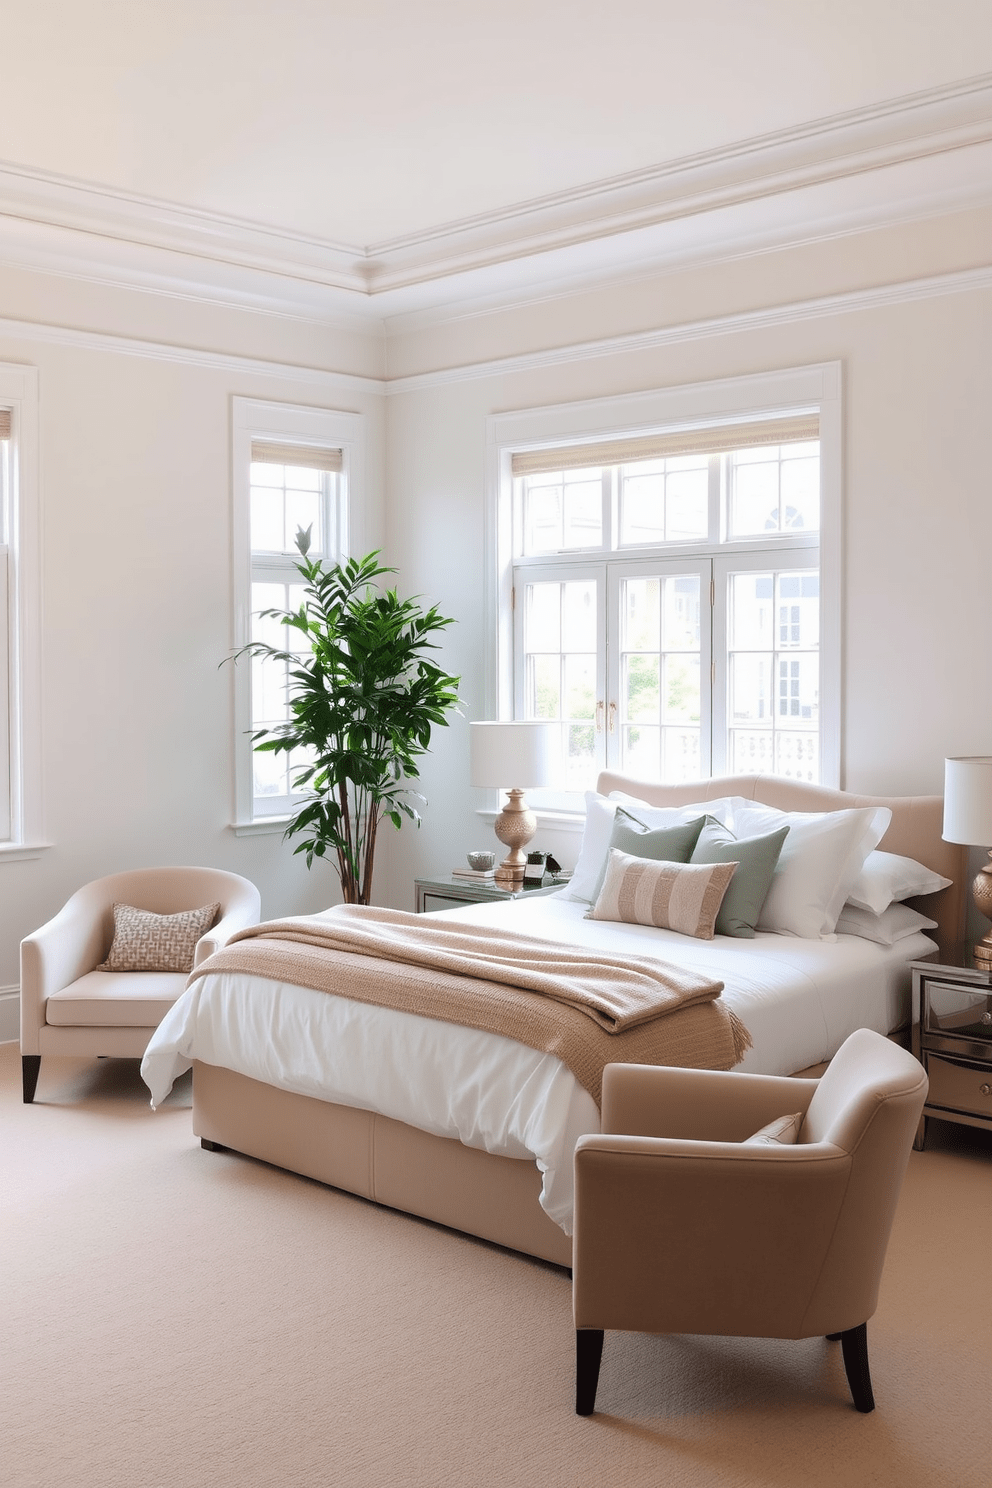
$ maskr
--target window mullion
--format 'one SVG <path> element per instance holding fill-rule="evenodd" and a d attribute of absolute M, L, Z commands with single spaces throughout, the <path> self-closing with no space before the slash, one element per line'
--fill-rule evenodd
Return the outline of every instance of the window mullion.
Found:
<path fill-rule="evenodd" d="M 725 539 L 726 504 L 724 496 L 727 462 L 724 456 L 717 454 L 710 456 L 708 470 L 708 543 L 715 548 Z"/>

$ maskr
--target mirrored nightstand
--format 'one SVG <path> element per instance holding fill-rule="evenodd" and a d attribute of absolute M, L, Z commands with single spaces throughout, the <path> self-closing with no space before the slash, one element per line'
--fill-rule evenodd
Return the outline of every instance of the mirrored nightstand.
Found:
<path fill-rule="evenodd" d="M 971 944 L 940 948 L 929 957 L 912 964 L 913 985 L 912 1050 L 928 1072 L 929 1092 L 914 1146 L 919 1150 L 925 1145 L 927 1117 L 934 1117 L 992 1130 L 992 967 L 974 964 Z"/>
<path fill-rule="evenodd" d="M 472 903 L 499 902 L 557 892 L 566 886 L 564 882 L 550 882 L 546 880 L 536 887 L 507 890 L 500 888 L 491 881 L 464 879 L 450 875 L 433 879 L 419 879 L 415 881 L 415 910 L 420 913 L 458 908 Z"/>

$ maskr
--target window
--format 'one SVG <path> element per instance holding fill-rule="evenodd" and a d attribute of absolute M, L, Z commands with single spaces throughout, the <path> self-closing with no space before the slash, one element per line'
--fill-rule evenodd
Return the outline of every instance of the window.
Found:
<path fill-rule="evenodd" d="M 41 847 L 40 684 L 37 467 L 38 419 L 38 381 L 35 369 L 14 365 L 0 365 L 0 854 L 4 857 L 35 856 Z"/>
<path fill-rule="evenodd" d="M 502 708 L 514 717 L 548 719 L 559 724 L 563 755 L 562 794 L 544 795 L 544 805 L 571 806 L 605 766 L 648 779 L 683 782 L 721 774 L 762 772 L 827 783 L 837 779 L 836 523 L 837 409 L 828 397 L 817 404 L 735 411 L 733 417 L 614 437 L 513 448 L 513 415 L 491 421 L 500 439 L 496 517 L 503 541 L 500 555 Z M 710 402 L 717 405 L 726 385 L 713 385 Z M 827 556 L 827 590 L 821 582 L 824 548 Z M 609 400 L 617 418 L 626 400 Z M 517 427 L 540 421 L 520 415 Z"/>
<path fill-rule="evenodd" d="M 11 414 L 10 409 L 0 408 L 0 618 L 0 723 L 0 842 L 9 842 L 11 838 L 13 796 L 11 774 L 11 725 L 12 721 L 11 690 L 13 627 L 11 623 L 10 602 L 12 557 L 9 532 L 11 517 L 11 450 L 10 446 Z"/>
<path fill-rule="evenodd" d="M 299 608 L 303 591 L 295 565 L 300 557 L 295 538 L 301 528 L 310 532 L 309 556 L 334 563 L 341 555 L 341 451 L 254 441 L 251 450 L 250 489 L 251 601 L 250 639 L 265 641 L 278 648 L 299 653 L 301 637 L 265 612 Z M 293 800 L 292 777 L 306 762 L 295 754 L 252 753 L 254 816 L 287 815 Z M 251 730 L 270 729 L 288 718 L 289 664 L 258 657 L 251 659 Z"/>
<path fill-rule="evenodd" d="M 242 558 L 235 630 L 235 648 L 257 638 L 290 651 L 298 645 L 300 636 L 263 612 L 297 607 L 301 597 L 296 536 L 300 529 L 310 530 L 310 555 L 333 563 L 348 551 L 349 489 L 361 460 L 361 417 L 235 399 L 235 530 Z M 288 665 L 266 660 L 241 658 L 235 669 L 237 830 L 280 830 L 293 805 L 292 777 L 303 761 L 287 754 L 258 753 L 251 748 L 251 733 L 278 724 L 288 716 Z"/>

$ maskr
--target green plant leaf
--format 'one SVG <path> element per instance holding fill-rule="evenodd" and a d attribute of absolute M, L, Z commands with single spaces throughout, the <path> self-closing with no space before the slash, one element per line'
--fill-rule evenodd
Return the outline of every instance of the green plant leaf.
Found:
<path fill-rule="evenodd" d="M 293 773 L 293 788 L 304 793 L 284 835 L 300 838 L 293 852 L 305 854 L 308 868 L 316 857 L 334 856 L 345 902 L 369 902 L 378 825 L 383 816 L 398 830 L 405 816 L 419 826 L 420 816 L 409 800 L 424 801 L 403 782 L 419 779 L 417 760 L 429 749 L 433 728 L 448 724 L 448 715 L 458 707 L 458 677 L 446 673 L 429 654 L 439 649 L 436 637 L 454 622 L 432 606 L 424 610 L 416 599 L 400 599 L 395 589 L 378 590 L 376 581 L 395 571 L 380 564 L 378 551 L 329 566 L 309 557 L 310 528 L 297 531 L 296 544 L 302 558 L 296 566 L 304 582 L 303 599 L 296 611 L 269 610 L 263 613 L 306 637 L 309 651 L 289 652 L 260 641 L 249 642 L 234 655 L 271 659 L 288 667 L 290 717 L 284 723 L 252 734 L 254 749 L 278 753 L 305 752 L 308 758 Z"/>

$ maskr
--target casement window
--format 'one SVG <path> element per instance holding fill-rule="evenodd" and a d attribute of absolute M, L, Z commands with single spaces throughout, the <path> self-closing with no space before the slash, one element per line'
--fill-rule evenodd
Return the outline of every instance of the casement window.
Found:
<path fill-rule="evenodd" d="M 333 564 L 348 551 L 349 489 L 360 461 L 361 418 L 354 416 L 235 399 L 235 528 L 241 556 L 235 631 L 235 648 L 257 639 L 292 652 L 299 643 L 298 634 L 264 612 L 297 608 L 302 596 L 296 539 L 300 529 L 310 529 L 309 555 Z M 292 778 L 304 761 L 283 753 L 257 752 L 251 748 L 251 734 L 278 724 L 288 717 L 289 665 L 243 656 L 236 666 L 235 705 L 239 728 L 236 744 L 237 830 L 279 829 L 294 805 Z"/>
<path fill-rule="evenodd" d="M 824 498 L 822 445 L 836 440 L 836 408 L 786 407 L 652 432 L 503 450 L 504 599 L 510 618 L 503 628 L 508 714 L 555 721 L 560 729 L 563 763 L 559 794 L 542 797 L 545 806 L 570 806 L 606 766 L 646 779 L 683 782 L 724 774 L 762 772 L 827 784 L 837 781 L 837 574 L 822 585 L 823 527 L 836 528 L 835 492 Z M 828 559 L 836 548 L 836 531 L 827 537 Z M 827 458 L 829 475 L 837 454 L 832 447 Z"/>
<path fill-rule="evenodd" d="M 12 713 L 11 684 L 14 658 L 12 654 L 13 631 L 11 609 L 11 576 L 12 560 L 10 536 L 11 514 L 11 410 L 0 407 L 0 842 L 10 842 L 12 833 L 13 784 L 11 771 L 12 757 L 11 743 Z"/>
<path fill-rule="evenodd" d="M 40 658 L 38 554 L 38 382 L 36 369 L 15 365 L 0 365 L 0 857 L 36 856 L 41 848 Z"/>

